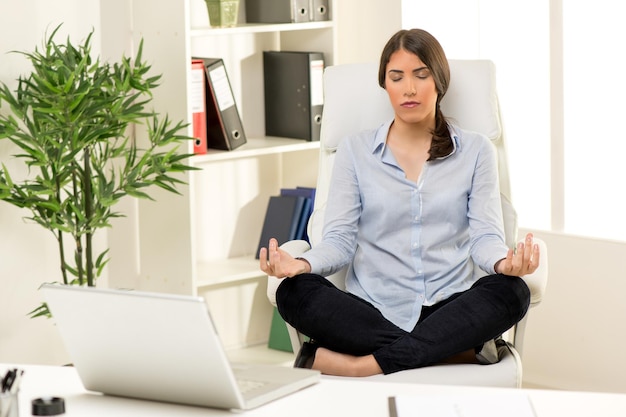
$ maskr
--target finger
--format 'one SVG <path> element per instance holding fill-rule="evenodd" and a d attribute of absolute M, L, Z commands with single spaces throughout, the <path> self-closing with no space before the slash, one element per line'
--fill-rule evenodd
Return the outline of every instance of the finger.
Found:
<path fill-rule="evenodd" d="M 538 244 L 534 244 L 533 247 L 533 251 L 532 258 L 529 264 L 529 272 L 527 273 L 532 273 L 538 268 L 540 260 L 540 249 Z"/>
<path fill-rule="evenodd" d="M 514 254 L 511 263 L 511 273 L 513 274 L 517 274 L 520 269 L 522 268 L 524 255 L 525 246 L 524 243 L 520 242 L 517 245 L 517 249 Z"/>
<path fill-rule="evenodd" d="M 268 256 L 270 263 L 272 265 L 275 261 L 279 260 L 279 255 L 278 245 L 276 239 L 270 239 L 268 252 Z"/>
<path fill-rule="evenodd" d="M 278 277 L 283 277 L 284 275 L 282 271 L 281 261 L 282 261 L 280 252 L 278 247 L 278 243 L 276 239 L 271 239 L 269 245 L 269 253 L 268 257 L 270 266 L 274 272 L 274 275 Z"/>
<path fill-rule="evenodd" d="M 533 253 L 533 236 L 530 232 L 526 236 L 524 248 L 524 252 L 523 263 L 524 266 L 530 264 Z"/>
<path fill-rule="evenodd" d="M 260 268 L 263 272 L 268 273 L 269 273 L 268 257 L 266 256 L 268 255 L 267 250 L 264 246 L 260 249 L 259 256 L 259 260 Z"/>

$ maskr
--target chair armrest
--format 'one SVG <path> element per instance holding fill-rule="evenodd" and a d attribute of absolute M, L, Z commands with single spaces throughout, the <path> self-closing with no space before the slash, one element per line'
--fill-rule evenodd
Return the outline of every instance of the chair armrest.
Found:
<path fill-rule="evenodd" d="M 280 246 L 280 248 L 288 253 L 295 258 L 298 257 L 310 249 L 309 243 L 303 240 L 292 240 L 294 241 L 289 241 Z M 277 278 L 273 276 L 268 276 L 267 292 L 267 296 L 270 302 L 274 306 L 276 306 L 276 291 L 282 279 Z"/>
<path fill-rule="evenodd" d="M 530 299 L 531 306 L 541 303 L 546 288 L 548 277 L 548 252 L 546 243 L 542 240 L 535 237 L 534 239 L 534 243 L 539 245 L 540 253 L 540 261 L 537 270 L 531 274 L 526 275 L 522 277 L 530 289 L 531 295 L 531 301 Z"/>

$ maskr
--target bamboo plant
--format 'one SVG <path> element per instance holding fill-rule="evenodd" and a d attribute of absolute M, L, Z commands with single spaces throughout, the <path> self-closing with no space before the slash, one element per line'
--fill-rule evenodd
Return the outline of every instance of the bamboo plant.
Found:
<path fill-rule="evenodd" d="M 94 253 L 93 237 L 97 230 L 110 227 L 110 219 L 124 215 L 114 210 L 114 205 L 126 196 L 151 199 L 147 189 L 155 185 L 176 194 L 181 172 L 192 169 L 183 161 L 191 155 L 178 152 L 181 145 L 191 138 L 180 132 L 187 132 L 182 122 L 173 124 L 167 116 L 162 117 L 149 108 L 152 97 L 151 92 L 158 84 L 161 77 L 148 75 L 151 67 L 142 60 L 142 41 L 133 60 L 124 56 L 119 63 L 107 63 L 91 56 L 92 31 L 80 45 L 74 46 L 68 37 L 64 44 L 55 41 L 59 25 L 35 52 L 21 52 L 32 64 L 32 73 L 18 78 L 17 89 L 12 92 L 5 83 L 0 83 L 0 139 L 7 139 L 14 143 L 19 151 L 14 157 L 23 161 L 28 169 L 27 179 L 16 181 L 3 162 L 0 172 L 0 199 L 31 212 L 26 218 L 50 231 L 57 241 L 60 260 L 60 273 L 64 284 L 93 286 L 108 262 L 107 249 L 98 254 Z M 50 315 L 44 303 L 29 313 L 33 317 Z M 148 138 L 138 143 L 134 134 L 136 129 L 146 129 Z"/>

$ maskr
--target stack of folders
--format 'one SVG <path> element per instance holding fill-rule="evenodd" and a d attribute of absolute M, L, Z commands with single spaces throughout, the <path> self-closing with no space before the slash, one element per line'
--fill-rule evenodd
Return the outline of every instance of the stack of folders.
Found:
<path fill-rule="evenodd" d="M 246 1 L 246 21 L 249 23 L 296 23 L 314 21 L 323 21 L 330 20 L 330 0 L 255 0 L 253 1 Z"/>
<path fill-rule="evenodd" d="M 298 187 L 296 188 L 282 188 L 279 196 L 271 196 L 268 203 L 260 239 L 256 254 L 257 260 L 259 256 L 259 252 L 262 247 L 267 247 L 268 243 L 271 238 L 276 238 L 279 245 L 291 240 L 304 240 L 308 241 L 307 226 L 310 217 L 312 213 L 315 194 L 315 188 L 305 187 Z"/>
<path fill-rule="evenodd" d="M 207 147 L 223 150 L 232 150 L 246 143 L 247 141 L 242 122 L 223 60 L 219 58 L 192 58 L 192 64 L 190 88 L 190 98 L 193 117 L 193 134 L 196 139 L 194 143 L 194 153 L 199 154 L 207 153 Z"/>
<path fill-rule="evenodd" d="M 280 195 L 270 197 L 267 208 L 265 218 L 257 252 L 257 258 L 261 247 L 267 247 L 270 238 L 277 238 L 279 245 L 291 240 L 304 240 L 308 242 L 307 225 L 313 210 L 316 189 L 308 187 L 297 187 L 295 188 L 284 188 L 280 190 Z M 268 342 L 268 348 L 289 352 L 293 351 L 285 322 L 280 316 L 276 308 L 274 309 Z"/>

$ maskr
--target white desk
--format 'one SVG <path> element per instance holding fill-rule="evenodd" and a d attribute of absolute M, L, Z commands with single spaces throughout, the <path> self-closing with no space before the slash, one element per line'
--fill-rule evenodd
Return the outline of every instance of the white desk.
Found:
<path fill-rule="evenodd" d="M 426 394 L 463 395 L 470 393 L 479 393 L 496 395 L 508 389 L 425 385 L 357 381 L 324 377 L 320 383 L 274 402 L 250 411 L 239 413 L 251 417 L 264 416 L 271 417 L 290 416 L 299 417 L 362 416 L 388 417 L 388 397 L 396 395 Z M 105 396 L 88 392 L 84 389 L 74 369 L 70 367 L 61 367 L 0 364 L 0 373 L 13 366 L 25 370 L 20 393 L 20 417 L 31 416 L 30 402 L 34 398 L 44 396 L 59 396 L 65 398 L 67 417 L 113 416 L 118 417 L 132 416 L 137 417 L 174 416 L 178 417 L 197 416 L 233 416 L 232 412 L 227 411 Z M 577 416 L 626 417 L 626 394 L 614 394 L 535 390 L 524 390 L 528 395 L 538 417 Z"/>

